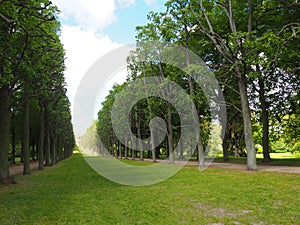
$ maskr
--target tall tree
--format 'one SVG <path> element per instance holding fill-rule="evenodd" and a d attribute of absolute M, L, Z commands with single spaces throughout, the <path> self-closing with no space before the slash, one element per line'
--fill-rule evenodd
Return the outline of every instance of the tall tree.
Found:
<path fill-rule="evenodd" d="M 234 3 L 230 0 L 223 2 L 211 1 L 213 2 L 205 2 L 200 0 L 198 5 L 194 1 L 190 7 L 198 21 L 198 29 L 201 33 L 205 34 L 214 45 L 215 47 L 228 63 L 233 66 L 229 66 L 236 76 L 238 82 L 244 126 L 244 132 L 247 151 L 247 170 L 257 170 L 256 159 L 256 154 L 254 144 L 248 95 L 247 94 L 247 70 L 244 69 L 248 67 L 247 66 L 244 61 L 244 57 L 247 51 L 243 45 L 243 40 L 247 39 L 251 39 L 251 33 L 253 30 L 253 4 L 251 0 L 249 0 L 247 4 L 243 3 Z M 218 24 L 223 24 L 227 20 L 228 28 L 224 30 L 220 30 Z M 245 15 L 238 17 L 237 16 L 242 9 L 245 13 Z"/>
<path fill-rule="evenodd" d="M 6 180 L 10 178 L 8 168 L 9 134 L 9 130 L 11 122 L 10 117 L 10 108 L 16 108 L 15 102 L 11 101 L 12 94 L 22 93 L 22 98 L 13 98 L 22 103 L 23 107 L 22 114 L 24 116 L 23 131 L 23 142 L 24 174 L 30 173 L 29 162 L 29 141 L 34 140 L 30 135 L 30 114 L 29 112 L 30 100 L 38 97 L 41 91 L 46 99 L 52 94 L 46 94 L 41 90 L 45 90 L 54 94 L 53 90 L 58 83 L 61 90 L 64 90 L 64 80 L 62 72 L 64 68 L 63 64 L 64 60 L 64 54 L 63 49 L 58 37 L 59 33 L 59 24 L 55 17 L 57 13 L 57 9 L 49 0 L 43 0 L 35 1 L 32 0 L 28 1 L 0 1 L 0 24 L 1 28 L 0 43 L 0 55 L 1 59 L 0 80 L 1 105 L 0 120 L 1 127 L 0 132 L 1 139 L 0 150 L 0 180 Z M 73 133 L 71 124 L 68 126 L 69 132 Z M 40 142 L 39 151 L 44 147 L 42 142 Z M 31 143 L 32 147 L 36 144 Z M 48 82 L 52 80 L 56 82 Z M 41 101 L 41 105 L 45 103 Z M 75 143 L 71 140 L 70 143 Z"/>

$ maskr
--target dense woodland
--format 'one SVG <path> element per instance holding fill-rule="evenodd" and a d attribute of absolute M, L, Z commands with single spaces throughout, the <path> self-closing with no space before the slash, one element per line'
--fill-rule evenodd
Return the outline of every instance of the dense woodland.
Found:
<path fill-rule="evenodd" d="M 148 24 L 137 27 L 136 40 L 138 44 L 137 50 L 128 58 L 128 80 L 122 85 L 115 84 L 98 114 L 98 118 L 81 139 L 81 145 L 103 154 L 103 145 L 109 150 L 109 156 L 118 157 L 148 157 L 153 159 L 167 157 L 172 161 L 175 156 L 179 158 L 189 154 L 197 157 L 201 166 L 207 153 L 208 135 L 212 129 L 211 114 L 208 108 L 208 103 L 202 91 L 191 77 L 185 73 L 158 60 L 151 61 L 151 54 L 158 54 L 162 50 L 158 48 L 153 51 L 147 51 L 149 57 L 142 61 L 136 60 L 140 54 L 145 54 L 145 47 L 142 43 L 149 40 L 176 44 L 184 47 L 199 55 L 214 74 L 218 81 L 224 95 L 227 114 L 227 122 L 223 137 L 221 141 L 224 160 L 229 160 L 229 156 L 247 156 L 247 169 L 256 170 L 256 153 L 263 153 L 265 163 L 271 161 L 270 152 L 288 151 L 298 155 L 300 151 L 300 84 L 299 69 L 300 55 L 298 50 L 300 45 L 300 6 L 297 0 L 259 0 L 237 1 L 227 0 L 223 1 L 203 0 L 170 0 L 165 3 L 166 8 L 165 12 L 149 12 L 148 17 Z M 180 149 L 174 153 L 175 146 L 183 144 L 177 141 L 181 130 L 178 113 L 170 103 L 156 97 L 150 97 L 137 102 L 130 112 L 131 129 L 135 136 L 143 139 L 150 138 L 153 145 L 158 137 L 152 136 L 149 126 L 149 121 L 155 117 L 163 118 L 167 125 L 167 135 L 157 148 L 144 152 L 142 143 L 135 143 L 131 140 L 126 140 L 127 145 L 122 144 L 116 136 L 112 126 L 111 114 L 114 101 L 124 88 L 137 79 L 153 76 L 159 77 L 176 82 L 191 96 L 196 106 L 200 123 L 200 139 L 196 141 L 196 148 L 192 146 L 188 149 Z M 193 69 L 193 65 L 189 61 L 189 56 L 187 53 L 184 60 L 186 69 Z M 136 146 L 141 151 L 135 151 L 129 146 Z M 182 140 L 187 142 L 191 140 Z"/>
<path fill-rule="evenodd" d="M 57 19 L 58 10 L 49 0 L 0 0 L 0 106 L 0 181 L 10 180 L 9 165 L 16 163 L 16 158 L 24 163 L 24 174 L 30 174 L 30 160 L 38 160 L 40 171 L 45 166 L 50 166 L 62 160 L 71 156 L 75 145 L 75 139 L 71 122 L 70 103 L 66 95 L 66 87 L 64 75 L 65 65 L 64 67 L 65 53 L 62 44 L 59 39 L 60 31 L 60 24 Z"/>

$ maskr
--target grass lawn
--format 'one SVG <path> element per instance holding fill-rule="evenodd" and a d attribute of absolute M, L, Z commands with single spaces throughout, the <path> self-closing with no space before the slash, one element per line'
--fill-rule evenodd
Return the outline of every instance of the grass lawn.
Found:
<path fill-rule="evenodd" d="M 297 159 L 295 156 L 294 154 L 293 156 L 293 154 L 289 152 L 284 152 L 286 153 L 270 153 L 270 157 L 273 159 Z M 262 153 L 260 154 L 256 154 L 257 159 L 263 159 L 263 155 Z M 298 160 L 300 160 L 300 158 L 299 157 Z"/>
<path fill-rule="evenodd" d="M 201 172 L 195 168 L 186 167 L 170 179 L 155 185 L 140 187 L 123 186 L 109 181 L 100 176 L 89 167 L 80 154 L 76 153 L 73 157 L 43 171 L 34 172 L 28 176 L 15 176 L 18 184 L 9 186 L 0 186 L 0 224 L 119 224 L 263 224 L 299 224 L 300 218 L 300 176 L 296 174 L 291 174 L 260 172 L 253 172 L 219 169 L 208 169 Z M 143 162 L 134 161 L 135 166 Z"/>
<path fill-rule="evenodd" d="M 284 166 L 300 166 L 300 158 L 294 155 L 289 152 L 285 152 L 287 153 L 270 153 L 270 156 L 272 160 L 272 162 L 268 163 L 264 163 L 262 162 L 263 158 L 263 154 L 256 154 L 257 162 L 260 165 L 265 165 Z M 245 157 L 237 157 L 229 156 L 229 161 L 227 162 L 234 163 L 241 163 L 246 164 L 247 158 Z M 219 162 L 223 162 L 223 156 L 224 155 L 220 154 L 214 159 L 214 161 Z"/>

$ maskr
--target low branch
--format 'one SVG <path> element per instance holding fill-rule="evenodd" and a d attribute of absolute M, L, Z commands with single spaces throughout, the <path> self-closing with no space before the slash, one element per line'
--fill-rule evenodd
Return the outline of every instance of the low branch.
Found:
<path fill-rule="evenodd" d="M 289 74 L 293 73 L 297 73 L 295 72 L 300 71 L 300 67 L 296 67 L 296 68 L 291 69 L 287 71 Z"/>
<path fill-rule="evenodd" d="M 11 23 L 15 21 L 13 20 L 8 18 L 2 14 L 0 12 L 0 17 L 4 19 L 6 22 Z M 1 4 L 1 0 L 0 2 Z"/>
<path fill-rule="evenodd" d="M 300 26 L 300 23 L 294 22 L 287 24 L 283 26 L 280 30 L 280 32 L 279 30 L 276 34 L 278 37 L 285 29 L 294 25 L 299 26 Z"/>
<path fill-rule="evenodd" d="M 220 106 L 221 104 L 227 106 L 225 107 L 229 106 L 232 107 L 238 111 L 238 112 L 242 113 L 242 110 L 240 108 L 233 104 L 225 101 L 224 102 L 220 102 Z"/>
<path fill-rule="evenodd" d="M 198 17 L 192 7 L 192 6 L 190 7 L 192 12 L 197 20 L 198 23 L 200 27 L 199 26 L 199 30 L 209 38 L 214 44 L 217 49 L 220 53 L 229 63 L 233 64 L 233 60 L 232 60 L 230 55 L 226 54 L 229 52 L 230 52 L 227 48 L 227 47 L 220 35 L 216 34 L 213 29 L 211 25 L 210 21 L 205 12 L 204 12 L 205 10 L 202 5 L 202 0 L 200 3 L 201 11 L 202 11 L 204 16 L 207 21 L 209 27 L 210 27 L 209 31 L 206 27 L 204 27 L 202 23 L 198 18 Z"/>

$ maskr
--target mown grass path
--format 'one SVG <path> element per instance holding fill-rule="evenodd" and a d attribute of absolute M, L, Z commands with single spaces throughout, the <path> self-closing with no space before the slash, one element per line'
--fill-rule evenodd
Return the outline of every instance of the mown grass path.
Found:
<path fill-rule="evenodd" d="M 300 174 L 261 172 L 248 172 L 240 170 L 231 170 L 216 168 L 211 168 L 201 172 L 195 168 L 190 167 L 184 168 L 173 177 L 159 184 L 142 187 L 123 186 L 109 181 L 100 176 L 89 167 L 78 152 L 71 158 L 43 171 L 35 171 L 29 176 L 16 176 L 17 184 L 9 186 L 0 186 L 0 224 L 299 224 L 300 218 Z M 135 165 L 143 162 L 132 161 Z"/>
<path fill-rule="evenodd" d="M 271 163 L 258 163 L 258 170 L 261 171 L 275 172 L 286 173 L 293 173 L 300 174 L 300 159 L 294 158 L 287 159 L 287 160 L 275 158 L 275 161 Z M 246 159 L 240 159 L 236 158 L 232 161 L 224 162 L 217 160 L 211 163 L 206 162 L 206 165 L 213 168 L 235 169 L 240 170 L 245 170 L 246 168 Z M 18 163 L 10 166 L 10 175 L 15 175 L 24 173 L 23 172 L 23 163 Z M 30 166 L 32 170 L 37 170 L 38 166 L 38 162 L 37 161 L 33 161 Z M 195 167 L 199 166 L 197 161 L 189 161 L 188 163 L 187 161 L 187 166 L 191 166 Z M 150 162 L 153 160 L 149 159 L 143 159 L 146 161 Z M 157 160 L 158 163 L 162 161 L 163 160 Z M 179 162 L 177 161 L 177 163 L 181 163 Z M 138 159 L 135 160 L 139 160 L 139 157 Z"/>

